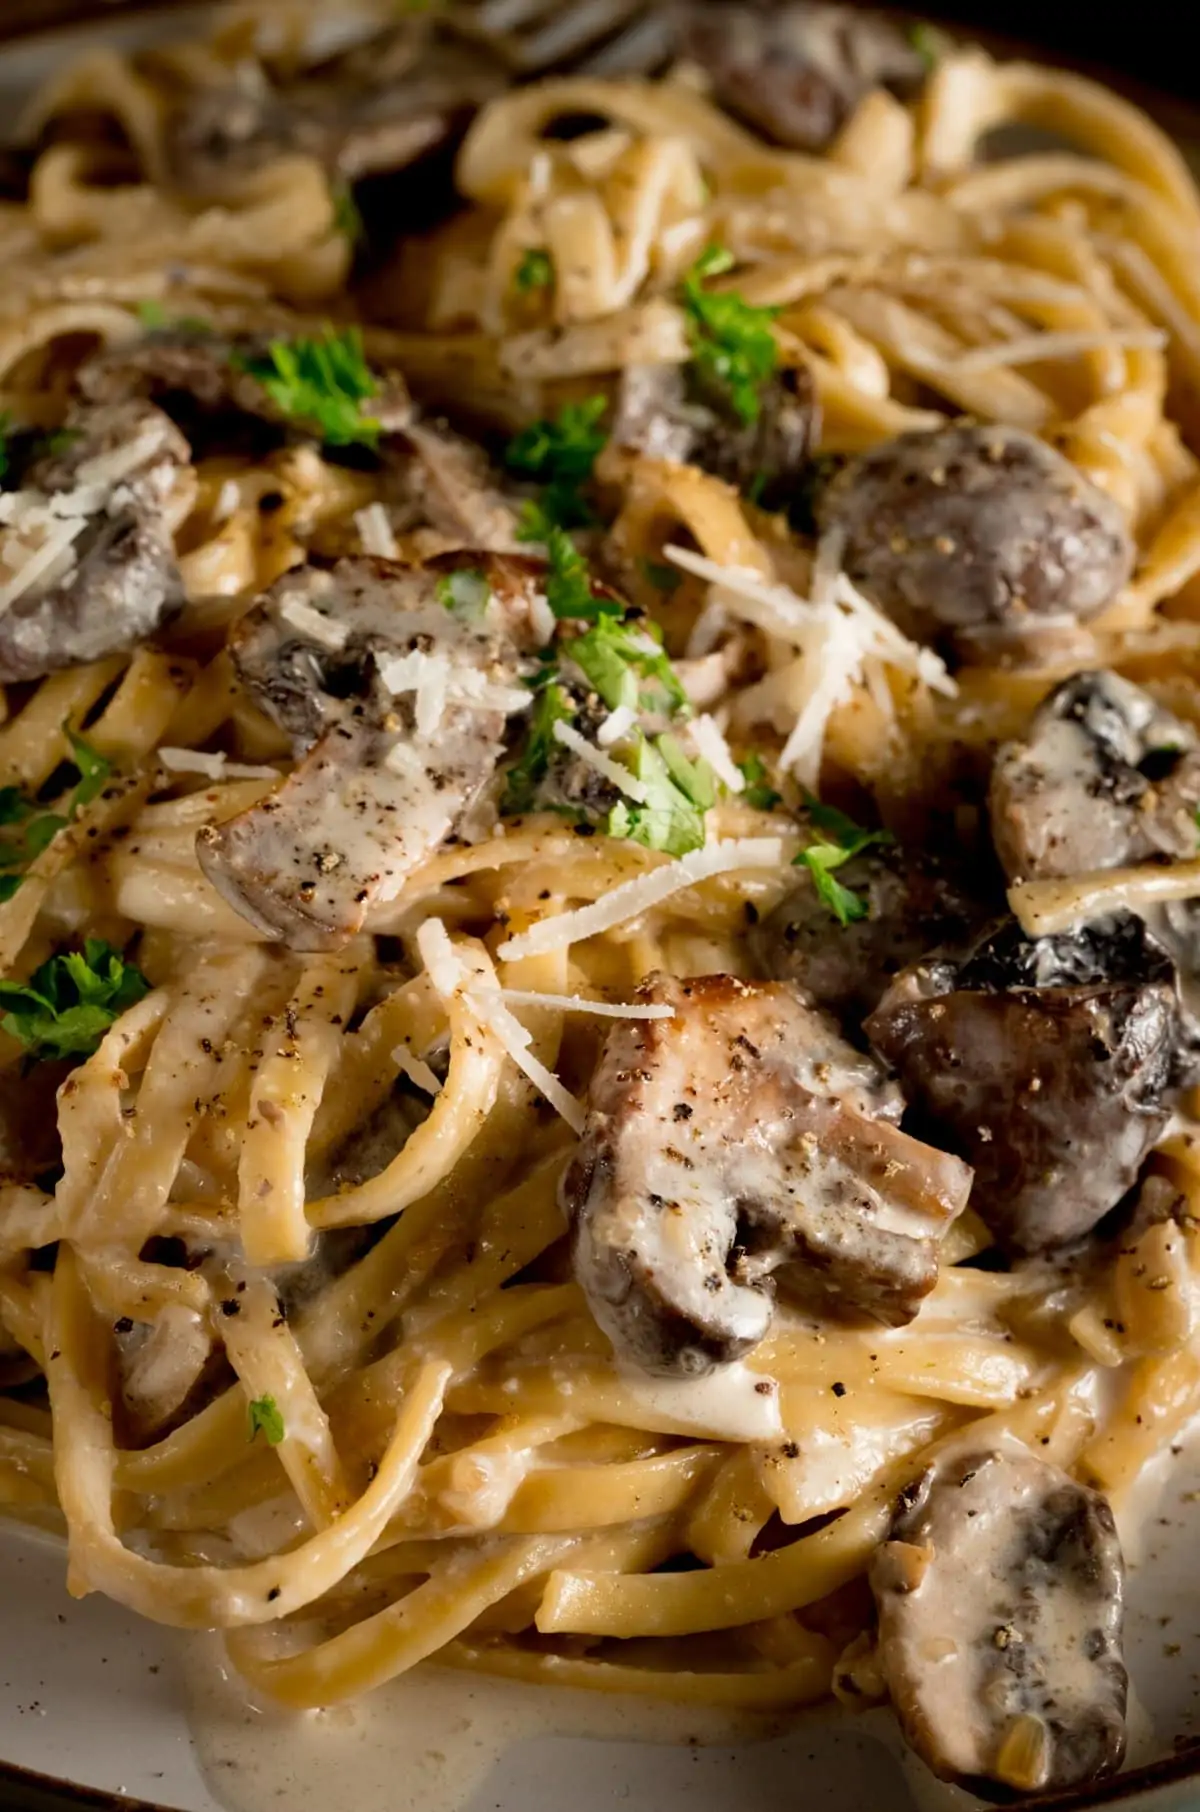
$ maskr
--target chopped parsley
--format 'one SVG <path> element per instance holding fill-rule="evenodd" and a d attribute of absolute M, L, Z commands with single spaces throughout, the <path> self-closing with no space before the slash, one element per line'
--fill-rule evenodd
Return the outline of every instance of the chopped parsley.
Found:
<path fill-rule="evenodd" d="M 112 773 L 111 764 L 67 725 L 63 726 L 79 776 L 67 804 L 65 813 L 41 811 L 36 800 L 29 798 L 17 786 L 0 787 L 0 827 L 21 827 L 19 836 L 0 837 L 0 904 L 11 899 L 21 886 L 29 865 L 78 814 L 102 792 Z"/>
<path fill-rule="evenodd" d="M 361 332 L 354 326 L 338 333 L 331 330 L 319 338 L 275 339 L 263 354 L 232 354 L 234 365 L 256 379 L 284 416 L 316 431 L 328 446 L 376 445 L 383 427 L 379 420 L 363 413 L 362 404 L 378 394 L 378 385 L 364 355 Z"/>
<path fill-rule="evenodd" d="M 253 1441 L 261 1431 L 270 1446 L 277 1446 L 284 1440 L 286 1432 L 283 1417 L 273 1396 L 265 1395 L 250 1401 L 248 1408 L 250 1433 L 249 1440 Z"/>
<path fill-rule="evenodd" d="M 543 419 L 530 424 L 509 442 L 504 458 L 509 469 L 521 476 L 539 481 L 544 487 L 539 504 L 529 511 L 520 531 L 523 539 L 545 539 L 545 535 L 536 531 L 545 523 L 565 529 L 590 525 L 595 518 L 583 495 L 582 487 L 590 480 L 596 459 L 609 437 L 598 424 L 607 407 L 607 398 L 597 394 L 580 403 L 565 405 L 555 419 Z"/>
<path fill-rule="evenodd" d="M 0 1007 L 5 1010 L 0 1024 L 5 1032 L 21 1041 L 32 1061 L 90 1056 L 114 1021 L 148 992 L 149 983 L 137 968 L 126 962 L 120 952 L 101 939 L 87 939 L 83 952 L 58 953 L 36 969 L 25 984 L 0 980 Z"/>
<path fill-rule="evenodd" d="M 519 293 L 526 294 L 551 287 L 554 282 L 554 265 L 549 253 L 542 247 L 527 249 L 514 272 L 514 284 Z"/>
<path fill-rule="evenodd" d="M 604 615 L 590 630 L 570 642 L 565 651 L 610 710 L 623 706 L 636 710 L 687 717 L 691 705 L 667 654 L 642 627 Z"/>
<path fill-rule="evenodd" d="M 894 839 L 887 831 L 868 831 L 836 808 L 824 804 L 806 791 L 803 799 L 811 822 L 827 840 L 811 844 L 794 858 L 794 862 L 809 869 L 818 896 L 843 927 L 868 915 L 868 904 L 861 896 L 837 880 L 834 871 L 870 846 L 890 844 Z"/>
<path fill-rule="evenodd" d="M 677 568 L 668 563 L 643 558 L 638 563 L 640 571 L 649 584 L 659 591 L 669 594 L 673 593 L 681 583 L 682 575 Z"/>
<path fill-rule="evenodd" d="M 543 523 L 544 533 L 534 537 L 545 541 L 549 569 L 546 582 L 546 597 L 553 615 L 558 619 L 580 619 L 594 622 L 622 615 L 622 607 L 618 600 L 595 596 L 591 575 L 586 562 L 564 529 Z"/>
<path fill-rule="evenodd" d="M 212 332 L 211 323 L 203 317 L 193 316 L 172 316 L 163 302 L 156 298 L 148 298 L 135 303 L 135 311 L 140 323 L 149 332 L 172 330 L 188 333 L 208 334 Z"/>
<path fill-rule="evenodd" d="M 465 617 L 478 618 L 486 610 L 491 594 L 490 586 L 484 572 L 476 567 L 459 570 L 441 577 L 435 587 L 435 595 L 443 606 Z"/>
<path fill-rule="evenodd" d="M 575 707 L 566 689 L 555 680 L 538 691 L 531 715 L 524 748 L 519 759 L 508 771 L 506 789 L 501 808 L 504 813 L 517 814 L 534 810 L 538 786 L 548 772 L 553 755 L 559 747 L 553 732 L 556 722 L 571 720 L 575 715 Z"/>
<path fill-rule="evenodd" d="M 919 20 L 910 22 L 906 28 L 906 38 L 923 63 L 927 73 L 931 73 L 938 65 L 946 53 L 948 42 L 946 36 L 928 21 Z"/>
<path fill-rule="evenodd" d="M 605 828 L 609 836 L 630 840 L 677 858 L 705 845 L 705 814 L 715 801 L 715 781 L 706 761 L 690 761 L 674 737 L 666 734 L 652 740 L 639 736 L 631 770 L 649 793 L 645 804 L 621 798 L 609 813 Z"/>
<path fill-rule="evenodd" d="M 778 347 L 770 325 L 779 310 L 750 305 L 736 291 L 710 292 L 702 288 L 702 279 L 729 270 L 736 261 L 726 248 L 709 246 L 682 282 L 682 298 L 692 350 L 692 361 L 700 377 L 726 391 L 732 411 L 745 426 L 755 423 L 761 411 L 761 390 L 777 368 Z"/>
<path fill-rule="evenodd" d="M 351 185 L 344 180 L 337 180 L 331 190 L 331 199 L 333 206 L 333 222 L 335 230 L 344 236 L 352 248 L 359 246 L 366 238 L 365 224 Z"/>
<path fill-rule="evenodd" d="M 753 753 L 738 764 L 746 784 L 739 798 L 755 810 L 771 811 L 782 802 L 782 795 L 770 785 L 767 768 L 761 757 Z"/>

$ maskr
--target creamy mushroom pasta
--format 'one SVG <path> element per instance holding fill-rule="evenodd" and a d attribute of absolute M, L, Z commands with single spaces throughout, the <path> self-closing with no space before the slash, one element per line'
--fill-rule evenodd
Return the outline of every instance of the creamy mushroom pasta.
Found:
<path fill-rule="evenodd" d="M 209 41 L 69 64 L 23 119 L 0 215 L 0 957 L 0 1506 L 68 1535 L 68 1581 L 174 1626 L 219 1629 L 250 1687 L 297 1708 L 350 1699 L 426 1659 L 522 1679 L 761 1711 L 892 1700 L 909 1741 L 939 1775 L 996 1790 L 1072 1785 L 1119 1767 L 1125 1746 L 1124 1569 L 1113 1511 L 1200 1405 L 1196 1227 L 1200 819 L 1200 201 L 1180 155 L 1143 114 L 1094 83 L 819 4 L 731 11 L 703 1 L 498 35 L 488 7 L 395 19 L 394 8 L 229 7 Z M 1007 126 L 1038 127 L 1043 148 L 1009 155 Z"/>

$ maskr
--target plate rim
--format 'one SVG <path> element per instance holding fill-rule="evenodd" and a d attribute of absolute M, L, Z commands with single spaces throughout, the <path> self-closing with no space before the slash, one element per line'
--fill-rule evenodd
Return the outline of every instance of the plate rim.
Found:
<path fill-rule="evenodd" d="M 1190 1784 L 1200 1787 L 1200 1740 L 1199 1736 L 1179 1746 L 1175 1753 L 1080 1787 L 1008 1802 L 1013 1812 L 1092 1812 L 1132 1805 L 1143 1795 Z M 185 1812 L 179 1806 L 96 1787 L 7 1761 L 0 1755 L 0 1812 Z M 49 23 L 18 24 L 15 29 L 0 28 L 0 60 L 10 47 L 24 51 L 41 41 L 61 52 L 67 39 L 93 35 L 98 20 L 80 12 L 71 12 Z M 1135 85 L 1139 103 L 1170 131 L 1169 119 L 1184 107 L 1200 126 L 1200 107 L 1158 85 L 1118 78 L 1109 84 L 1121 90 Z M 126 23 L 155 16 L 169 20 L 197 8 L 186 0 L 124 0 L 106 23 Z M 1012 50 L 1036 51 L 1038 47 L 1007 41 Z M 68 0 L 74 6 L 83 6 L 87 0 Z M 1148 1805 L 1144 1812 L 1159 1812 Z"/>

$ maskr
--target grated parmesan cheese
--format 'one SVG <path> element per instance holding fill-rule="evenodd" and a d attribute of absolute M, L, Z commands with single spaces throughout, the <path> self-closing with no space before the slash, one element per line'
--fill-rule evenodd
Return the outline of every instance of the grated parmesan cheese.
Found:
<path fill-rule="evenodd" d="M 784 860 L 782 839 L 771 837 L 727 840 L 664 863 L 611 890 L 596 902 L 545 918 L 499 946 L 496 954 L 505 961 L 546 953 L 601 934 L 622 925 L 676 893 L 700 881 L 741 869 L 778 868 Z"/>
<path fill-rule="evenodd" d="M 261 779 L 278 780 L 281 776 L 276 768 L 266 765 L 231 762 L 223 753 L 201 751 L 163 745 L 157 751 L 157 756 L 162 765 L 172 772 L 200 774 L 214 781 L 224 779 Z"/>
<path fill-rule="evenodd" d="M 631 1004 L 617 1004 L 594 1000 L 578 995 L 562 995 L 517 989 L 501 988 L 496 991 L 499 999 L 507 1003 L 540 1007 L 566 1012 L 581 1012 L 603 1017 L 649 1020 L 670 1018 L 674 1016 L 674 1008 L 667 1003 Z"/>
<path fill-rule="evenodd" d="M 621 704 L 608 714 L 597 730 L 597 743 L 602 748 L 609 748 L 627 734 L 637 724 L 637 714 L 631 706 Z"/>
<path fill-rule="evenodd" d="M 415 1054 L 409 1045 L 402 1043 L 391 1054 L 392 1060 L 405 1075 L 421 1090 L 432 1097 L 436 1097 L 441 1091 L 441 1083 L 426 1061 Z"/>
<path fill-rule="evenodd" d="M 512 1060 L 577 1133 L 582 1131 L 585 1116 L 581 1105 L 559 1080 L 531 1051 L 532 1036 L 505 1006 L 498 987 L 469 987 L 465 970 L 441 919 L 427 919 L 417 931 L 417 945 L 434 988 L 444 1000 L 460 996 L 503 1047 Z"/>
<path fill-rule="evenodd" d="M 557 626 L 557 620 L 545 596 L 539 592 L 535 592 L 530 599 L 529 608 L 530 624 L 541 645 L 546 646 L 554 640 Z"/>
<path fill-rule="evenodd" d="M 212 520 L 215 525 L 221 525 L 236 513 L 240 503 L 241 491 L 238 479 L 230 477 L 223 482 L 213 505 Z"/>
<path fill-rule="evenodd" d="M 110 488 L 121 482 L 163 449 L 163 428 L 160 424 L 148 427 L 126 444 L 84 460 L 75 469 L 76 483 L 81 486 L 96 485 Z"/>
<path fill-rule="evenodd" d="M 370 556 L 395 561 L 400 557 L 399 547 L 384 505 L 379 500 L 357 511 L 354 518 L 364 553 Z"/>
<path fill-rule="evenodd" d="M 438 729 L 448 703 L 466 704 L 507 714 L 529 709 L 534 695 L 526 688 L 502 685 L 489 680 L 485 674 L 474 668 L 455 669 L 445 653 L 412 650 L 403 655 L 377 657 L 378 672 L 385 687 L 394 695 L 410 692 L 416 693 L 416 719 L 418 736 L 425 740 Z"/>
<path fill-rule="evenodd" d="M 280 607 L 280 616 L 285 622 L 320 645 L 332 651 L 337 651 L 344 647 L 349 637 L 349 630 L 347 626 L 328 617 L 301 598 L 290 596 L 285 598 Z"/>
<path fill-rule="evenodd" d="M 62 518 L 34 505 L 29 512 L 12 518 L 12 527 L 4 540 L 2 553 L 4 576 L 0 586 L 0 611 L 5 610 L 59 567 L 64 569 L 55 577 L 64 576 L 74 563 L 73 544 L 86 525 L 86 516 Z M 38 538 L 31 544 L 26 537 L 31 533 Z"/>
<path fill-rule="evenodd" d="M 708 714 L 701 714 L 692 719 L 688 727 L 692 741 L 699 755 L 707 761 L 714 772 L 731 793 L 739 794 L 745 789 L 745 779 L 734 759 L 725 736 L 713 717 Z"/>
<path fill-rule="evenodd" d="M 829 716 L 848 699 L 855 684 L 867 685 L 881 705 L 885 696 L 891 704 L 884 673 L 872 670 L 873 661 L 911 674 L 931 690 L 953 697 L 958 689 L 938 654 L 911 641 L 838 570 L 844 547 L 840 536 L 823 537 L 814 562 L 810 598 L 804 599 L 784 584 L 767 580 L 754 569 L 722 565 L 693 551 L 670 544 L 664 552 L 679 568 L 711 582 L 712 601 L 800 650 L 796 666 L 802 681 L 787 703 L 792 717 L 780 764 L 810 786 L 817 784 Z"/>
<path fill-rule="evenodd" d="M 553 734 L 556 740 L 571 751 L 621 792 L 641 804 L 648 804 L 649 794 L 645 785 L 627 769 L 604 754 L 569 724 L 559 720 L 553 724 Z"/>

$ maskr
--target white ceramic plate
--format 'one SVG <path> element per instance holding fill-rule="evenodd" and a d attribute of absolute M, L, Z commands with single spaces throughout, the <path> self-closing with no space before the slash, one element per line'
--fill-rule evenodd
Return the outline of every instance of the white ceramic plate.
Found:
<path fill-rule="evenodd" d="M 856 1719 L 821 1712 L 800 1717 L 784 1734 L 748 1742 L 680 1713 L 575 1693 L 533 1692 L 434 1669 L 413 1684 L 386 1689 L 359 1710 L 297 1716 L 246 1709 L 240 1690 L 221 1677 L 220 1648 L 206 1638 L 176 1636 L 98 1597 L 76 1603 L 65 1592 L 65 1552 L 59 1541 L 0 1527 L 0 1808 L 32 1812 L 136 1812 L 403 1812 L 770 1812 L 963 1812 L 979 1803 L 938 1783 L 901 1751 L 887 1713 Z M 1132 1550 L 1127 1648 L 1133 1687 L 1130 1771 L 1088 1794 L 1040 1800 L 1042 1812 L 1118 1806 L 1122 1812 L 1200 1812 L 1200 1441 L 1198 1435 L 1171 1470 Z M 18 104 L 66 55 L 102 32 L 91 27 L 0 48 L 0 120 L 11 120 Z M 161 16 L 105 21 L 102 40 L 117 47 L 193 31 L 207 9 L 197 6 Z"/>

